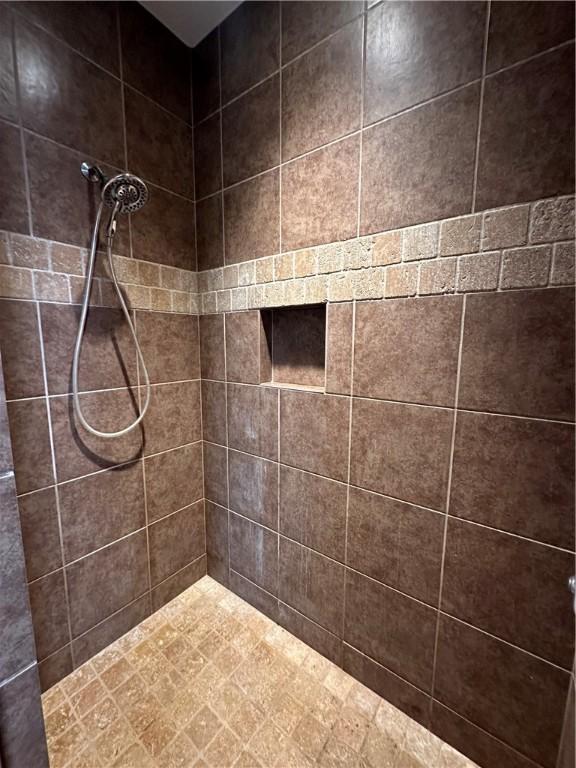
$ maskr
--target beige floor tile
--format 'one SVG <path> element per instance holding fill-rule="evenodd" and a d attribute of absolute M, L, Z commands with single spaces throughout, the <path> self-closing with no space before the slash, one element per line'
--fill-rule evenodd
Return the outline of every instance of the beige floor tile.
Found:
<path fill-rule="evenodd" d="M 229 591 L 206 576 L 43 695 L 51 768 L 258 768 L 475 768 L 474 764 L 397 709 Z"/>
<path fill-rule="evenodd" d="M 204 706 L 191 721 L 186 731 L 187 734 L 199 749 L 203 749 L 214 737 L 222 727 L 222 723 L 218 716 L 209 707 Z"/>
<path fill-rule="evenodd" d="M 292 741 L 309 757 L 316 761 L 328 740 L 329 730 L 324 726 L 311 714 L 305 714 L 296 727 L 292 735 Z"/>
<path fill-rule="evenodd" d="M 242 750 L 242 743 L 234 733 L 225 725 L 216 735 L 204 751 L 204 758 L 208 764 L 214 768 L 231 768 Z"/>

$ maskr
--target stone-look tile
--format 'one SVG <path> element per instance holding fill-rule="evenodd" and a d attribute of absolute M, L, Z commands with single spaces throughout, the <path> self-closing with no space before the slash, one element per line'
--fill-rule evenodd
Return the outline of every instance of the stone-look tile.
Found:
<path fill-rule="evenodd" d="M 224 264 L 223 243 L 222 195 L 218 193 L 195 204 L 196 206 L 197 247 L 198 271 L 220 267 Z"/>
<path fill-rule="evenodd" d="M 385 294 L 386 298 L 399 298 L 412 296 L 416 295 L 418 287 L 418 265 L 414 264 L 412 265 L 399 265 L 389 267 L 386 272 Z"/>
<path fill-rule="evenodd" d="M 59 495 L 65 562 L 71 562 L 145 525 L 144 488 L 141 462 L 131 464 L 64 484 L 59 487 Z"/>
<path fill-rule="evenodd" d="M 433 259 L 437 255 L 438 233 L 438 225 L 433 223 L 407 229 L 403 234 L 402 257 L 403 261 L 407 262 L 412 261 L 420 261 L 426 259 Z"/>
<path fill-rule="evenodd" d="M 182 269 L 194 270 L 196 266 L 195 251 L 195 238 L 194 205 L 191 201 L 170 193 L 157 187 L 151 188 L 145 212 L 131 217 L 132 245 L 134 258 L 156 262 Z"/>
<path fill-rule="evenodd" d="M 194 132 L 194 148 L 195 192 L 197 198 L 202 198 L 215 192 L 221 188 L 221 137 L 220 112 L 195 127 Z"/>
<path fill-rule="evenodd" d="M 305 4 L 298 2 L 281 2 L 282 24 L 282 60 L 284 64 L 314 45 L 324 38 L 333 33 L 363 11 L 362 3 L 351 0 L 346 0 L 337 3 L 312 1 Z"/>
<path fill-rule="evenodd" d="M 0 479 L 0 504 L 2 511 L 0 522 L 0 606 L 3 618 L 0 627 L 0 679 L 5 680 L 33 661 L 35 657 L 34 643 L 26 585 L 26 577 L 17 502 L 13 477 L 8 476 Z"/>
<path fill-rule="evenodd" d="M 128 166 L 133 173 L 169 190 L 190 198 L 194 197 L 193 174 L 192 130 L 190 126 L 129 87 L 124 88 L 125 107 L 125 120 L 127 137 Z"/>
<path fill-rule="evenodd" d="M 453 417 L 450 410 L 365 400 L 355 400 L 353 405 L 351 451 L 351 482 L 356 485 L 413 503 L 441 510 L 445 508 Z"/>
<path fill-rule="evenodd" d="M 6 398 L 11 399 L 34 397 L 44 394 L 39 330 L 35 304 L 27 302 L 0 300 L 0 334 Z"/>
<path fill-rule="evenodd" d="M 500 768 L 533 768 L 534 763 L 486 732 L 435 701 L 432 708 L 430 727 L 433 732 L 460 751 L 465 752 L 467 756 L 479 765 L 496 765 Z M 456 761 L 455 766 L 459 766 Z"/>
<path fill-rule="evenodd" d="M 27 269 L 15 268 L 4 265 L 0 265 L 0 296 L 4 298 L 31 299 L 35 298 L 35 289 L 33 279 L 34 273 Z M 36 273 L 39 274 L 47 274 L 45 273 Z"/>
<path fill-rule="evenodd" d="M 224 20 L 220 28 L 221 44 L 222 99 L 224 103 L 228 101 L 273 73 L 279 65 L 280 2 L 258 2 L 250 1 L 245 3 Z"/>
<path fill-rule="evenodd" d="M 347 239 L 356 236 L 357 225 L 359 136 L 353 136 L 294 161 L 282 168 L 282 246 L 285 250 L 296 249 L 327 242 Z"/>
<path fill-rule="evenodd" d="M 61 275 L 48 272 L 37 272 L 33 274 L 35 295 L 40 301 L 48 300 L 68 303 L 70 299 L 69 281 L 67 275 Z"/>
<path fill-rule="evenodd" d="M 439 255 L 444 256 L 458 255 L 469 253 L 473 253 L 479 250 L 482 221 L 481 214 L 476 214 L 445 221 L 441 223 L 439 247 Z"/>
<path fill-rule="evenodd" d="M 57 479 L 61 482 L 136 459 L 140 456 L 144 442 L 143 431 L 138 427 L 123 437 L 111 439 L 92 436 L 78 422 L 73 410 L 72 397 L 63 396 L 50 399 L 50 414 L 54 443 Z M 80 402 L 83 413 L 88 422 L 98 430 L 110 432 L 120 430 L 130 424 L 137 416 L 136 394 L 128 390 L 111 390 L 102 392 L 85 394 L 80 397 Z M 48 485 L 51 480 L 41 485 Z"/>
<path fill-rule="evenodd" d="M 275 530 L 278 528 L 278 465 L 270 461 L 234 451 L 229 451 L 229 457 L 230 509 L 244 516 Z"/>
<path fill-rule="evenodd" d="M 437 298 L 424 298 L 414 301 L 408 299 L 389 302 L 360 303 L 356 308 L 354 362 L 354 395 L 453 407 L 455 396 L 462 309 L 462 299 L 458 297 Z"/>
<path fill-rule="evenodd" d="M 459 404 L 461 408 L 570 420 L 574 417 L 574 298 L 571 289 L 560 289 L 553 291 L 529 291 L 468 297 L 464 327 Z"/>
<path fill-rule="evenodd" d="M 202 416 L 203 438 L 204 440 L 226 446 L 227 438 L 226 415 L 226 386 L 224 382 L 202 381 L 201 385 L 202 389 Z"/>
<path fill-rule="evenodd" d="M 278 585 L 278 535 L 231 512 L 229 530 L 230 567 L 273 595 L 277 595 Z"/>
<path fill-rule="evenodd" d="M 24 170 L 22 158 L 20 130 L 15 126 L 9 125 L 0 121 L 0 161 L 5 171 L 5 181 L 0 190 L 0 227 L 6 230 L 28 234 L 29 229 Z"/>
<path fill-rule="evenodd" d="M 13 470 L 13 464 L 11 442 L 7 408 L 5 396 L 4 378 L 2 364 L 1 353 L 0 356 L 0 473 L 9 472 Z"/>
<path fill-rule="evenodd" d="M 575 223 L 574 218 L 575 205 L 573 197 L 562 197 L 556 199 L 540 201 L 533 204 L 531 217 L 530 238 L 531 243 L 541 243 L 574 239 L 575 231 Z"/>
<path fill-rule="evenodd" d="M 481 2 L 447 2 L 439 6 L 432 3 L 405 3 L 381 4 L 367 14 L 366 75 L 364 106 L 364 123 L 368 124 L 401 111 L 480 77 L 482 72 L 482 60 L 486 21 L 486 4 Z M 396 35 L 389 32 L 396 29 L 403 33 Z"/>
<path fill-rule="evenodd" d="M 293 539 L 336 560 L 344 561 L 346 518 L 347 490 L 345 485 L 305 472 L 282 466 L 280 472 L 280 532 Z"/>
<path fill-rule="evenodd" d="M 344 643 L 343 669 L 348 673 L 381 696 L 388 702 L 401 710 L 420 723 L 428 722 L 429 704 L 430 700 L 427 695 L 381 665 L 350 646 Z"/>
<path fill-rule="evenodd" d="M 459 263 L 457 283 L 457 290 L 460 292 L 470 292 L 493 291 L 497 290 L 500 273 L 501 257 L 499 252 L 486 252 L 479 255 L 464 256 L 459 258 Z"/>
<path fill-rule="evenodd" d="M 224 109 L 222 113 L 222 132 L 224 185 L 228 186 L 278 165 L 280 158 L 280 77 L 276 75 L 250 91 Z"/>
<path fill-rule="evenodd" d="M 73 636 L 79 635 L 141 595 L 148 589 L 148 576 L 146 534 L 141 531 L 108 546 L 78 561 L 67 568 L 67 576 L 71 623 Z"/>
<path fill-rule="evenodd" d="M 189 69 L 189 51 L 186 45 L 177 38 L 161 23 L 138 3 L 123 3 L 120 8 L 123 76 L 126 82 L 187 122 L 191 120 Z"/>
<path fill-rule="evenodd" d="M 519 205 L 504 209 L 486 212 L 483 218 L 482 250 L 487 251 L 523 245 L 527 243 L 530 212 L 530 207 L 526 205 Z"/>
<path fill-rule="evenodd" d="M 437 605 L 440 582 L 440 571 L 445 521 L 442 515 L 356 488 L 350 488 L 348 523 L 347 563 L 350 567 L 405 593 L 433 605 Z"/>
<path fill-rule="evenodd" d="M 342 664 L 342 643 L 341 639 L 284 603 L 279 602 L 277 622 L 296 637 L 338 666 Z M 320 719 L 324 717 L 324 705 L 330 713 L 330 699 L 324 699 L 320 697 L 316 711 Z M 332 715 L 327 714 L 327 719 Z"/>
<path fill-rule="evenodd" d="M 271 387 L 259 387 L 230 384 L 227 391 L 227 410 L 229 447 L 274 460 L 278 459 L 278 389 Z"/>
<path fill-rule="evenodd" d="M 187 588 L 206 575 L 206 555 L 204 554 L 168 578 L 152 590 L 151 594 L 152 602 L 152 610 L 156 611 L 177 596 Z"/>
<path fill-rule="evenodd" d="M 296 308 L 280 308 L 272 311 L 271 324 L 272 333 L 268 335 L 268 347 L 273 354 L 271 379 L 275 382 L 325 388 L 325 341 L 326 307 L 321 305 Z"/>
<path fill-rule="evenodd" d="M 35 236 L 66 243 L 70 243 L 85 248 L 89 245 L 95 211 L 100 199 L 100 194 L 95 185 L 88 185 L 83 176 L 78 173 L 79 164 L 84 160 L 91 161 L 85 154 L 61 147 L 48 140 L 26 133 L 25 138 L 26 157 L 29 180 L 31 212 L 34 232 Z M 115 240 L 115 253 L 129 255 L 128 221 L 126 217 L 120 217 Z M 61 194 L 57 196 L 46 195 L 44 190 L 49 189 L 55 177 L 60 178 Z M 145 217 L 149 217 L 154 201 L 151 196 Z M 115 173 L 113 169 L 103 167 L 104 173 Z M 13 158 L 8 167 L 14 166 Z M 13 150 L 20 153 L 19 147 Z"/>
<path fill-rule="evenodd" d="M 8 768 L 24 765 L 43 768 L 49 764 L 48 759 L 44 721 L 41 705 L 38 670 L 36 666 L 22 672 L 0 688 L 0 727 L 3 734 L 2 757 L 3 764 Z"/>
<path fill-rule="evenodd" d="M 353 131 L 360 127 L 360 115 L 363 26 L 360 19 L 341 30 L 335 35 L 286 67 L 282 73 L 282 159 L 285 161 L 332 141 Z"/>
<path fill-rule="evenodd" d="M 41 690 L 44 692 L 51 688 L 70 674 L 73 670 L 70 644 L 38 663 L 38 670 L 40 681 Z"/>
<path fill-rule="evenodd" d="M 66 591 L 63 570 L 58 570 L 28 585 L 30 605 L 34 627 L 34 633 L 37 657 L 42 660 L 70 642 L 67 607 Z"/>
<path fill-rule="evenodd" d="M 227 449 L 221 446 L 206 442 L 203 442 L 204 489 L 205 498 L 226 507 L 228 506 L 227 454 Z"/>
<path fill-rule="evenodd" d="M 117 39 L 118 32 L 116 9 L 109 3 L 91 3 L 87 5 L 79 2 L 75 2 L 47 7 L 44 2 L 31 2 L 17 8 L 19 12 L 63 41 L 89 59 L 116 75 L 119 75 L 119 53 L 117 47 L 109 44 L 108 40 Z"/>
<path fill-rule="evenodd" d="M 3 6 L 0 10 L 0 70 L 2 74 L 0 78 L 0 117 L 17 123 L 18 117 L 18 107 L 17 102 L 13 60 L 12 31 L 12 14 L 7 6 Z"/>
<path fill-rule="evenodd" d="M 279 249 L 280 209 L 279 172 L 274 170 L 224 191 L 224 216 L 225 260 L 226 264 L 233 264 L 277 253 Z"/>
<path fill-rule="evenodd" d="M 123 166 L 122 108 L 121 87 L 119 82 L 65 46 L 61 45 L 45 32 L 19 19 L 16 24 L 17 54 L 21 111 L 24 126 L 69 147 L 85 152 L 118 167 Z M 38 71 L 50 74 L 49 99 L 43 89 L 38 89 Z M 98 104 L 98 109 L 91 108 L 94 103 Z"/>
<path fill-rule="evenodd" d="M 146 494 L 148 521 L 153 521 L 193 503 L 203 496 L 202 442 L 192 444 L 150 457 L 145 460 Z"/>
<path fill-rule="evenodd" d="M 480 209 L 532 200 L 571 192 L 574 187 L 574 150 L 570 123 L 574 85 L 574 46 L 569 46 L 486 78 L 480 142 L 476 205 Z"/>
<path fill-rule="evenodd" d="M 435 693 L 437 700 L 541 765 L 553 765 L 556 758 L 570 676 L 562 670 L 452 619 L 441 616 L 439 634 Z M 516 717 L 510 717 L 510 711 L 516 712 Z M 530 729 L 525 727 L 526 722 L 532 723 Z"/>
<path fill-rule="evenodd" d="M 350 404 L 347 398 L 316 393 L 281 391 L 280 436 L 280 452 L 282 462 L 298 468 L 303 469 L 338 480 L 346 480 L 347 471 L 349 422 L 349 412 Z"/>
<path fill-rule="evenodd" d="M 436 622 L 436 611 L 420 603 L 359 574 L 348 571 L 346 577 L 346 610 L 344 640 L 404 679 L 427 691 L 431 686 Z"/>
<path fill-rule="evenodd" d="M 128 326 L 119 309 L 93 307 L 89 310 L 79 363 L 79 390 L 98 390 L 137 385 L 136 364 L 136 351 Z M 47 303 L 42 303 L 40 309 L 49 394 L 71 393 L 72 362 L 80 315 L 80 308 Z"/>
<path fill-rule="evenodd" d="M 191 505 L 172 514 L 153 524 L 149 528 L 150 568 L 152 584 L 154 586 L 199 557 L 206 551 L 206 545 L 203 500 Z"/>
<path fill-rule="evenodd" d="M 227 510 L 207 500 L 205 502 L 207 563 L 209 575 L 221 583 L 227 585 L 228 581 L 229 562 L 228 535 L 228 514 Z"/>
<path fill-rule="evenodd" d="M 73 641 L 74 654 L 76 665 L 81 665 L 146 619 L 150 614 L 150 600 L 149 595 L 145 594 L 100 623 Z"/>
<path fill-rule="evenodd" d="M 216 28 L 192 49 L 192 75 L 193 109 L 194 123 L 198 122 L 214 112 L 219 108 L 220 102 L 219 48 L 219 32 Z"/>
<path fill-rule="evenodd" d="M 399 263 L 402 258 L 402 243 L 403 237 L 402 232 L 387 232 L 377 236 L 374 240 L 374 245 L 372 253 L 372 264 L 375 266 L 382 266 Z"/>
<path fill-rule="evenodd" d="M 420 265 L 419 272 L 418 292 L 419 296 L 454 293 L 456 285 L 457 260 L 451 258 L 440 261 L 436 260 Z"/>
<path fill-rule="evenodd" d="M 138 312 L 136 317 L 138 337 L 150 379 L 152 383 L 199 379 L 200 373 L 198 330 L 198 319 L 194 316 L 187 316 L 170 313 L 148 312 Z"/>
<path fill-rule="evenodd" d="M 448 526 L 441 609 L 472 625 L 504 639 L 558 665 L 569 668 L 572 662 L 574 650 L 574 618 L 572 612 L 565 610 L 567 581 L 573 570 L 573 555 L 500 532 L 488 530 L 466 522 L 449 519 Z"/>
<path fill-rule="evenodd" d="M 201 428 L 200 381 L 193 381 L 152 386 L 149 410 L 144 422 L 145 454 L 149 455 L 198 441 L 202 437 Z M 140 397 L 146 396 L 142 389 Z"/>
<path fill-rule="evenodd" d="M 353 305 L 349 303 L 331 303 L 327 305 L 326 331 L 327 335 L 325 364 L 326 368 L 326 392 L 338 394 L 350 394 L 351 390 L 352 360 L 352 337 Z"/>
<path fill-rule="evenodd" d="M 227 314 L 225 318 L 226 355 L 227 377 L 228 381 L 234 382 L 258 384 L 261 380 L 260 353 L 261 337 L 264 332 L 260 313 L 257 309 L 252 311 Z"/>
<path fill-rule="evenodd" d="M 450 513 L 470 520 L 568 549 L 574 548 L 574 530 L 572 516 L 574 501 L 574 427 L 567 425 L 472 413 L 459 413 L 457 418 L 450 506 Z"/>
<path fill-rule="evenodd" d="M 8 402 L 7 409 L 17 493 L 21 494 L 51 485 L 54 481 L 52 466 L 48 419 L 45 400 L 41 399 Z"/>
<path fill-rule="evenodd" d="M 365 234 L 469 213 L 471 209 L 474 161 L 478 113 L 479 85 L 472 85 L 459 91 L 368 129 L 363 136 L 361 215 L 361 233 Z"/>
<path fill-rule="evenodd" d="M 18 500 L 18 506 L 28 582 L 62 566 L 59 528 L 55 492 L 53 487 L 22 496 Z"/>
<path fill-rule="evenodd" d="M 279 598 L 283 601 L 337 636 L 341 638 L 343 629 L 344 581 L 345 567 L 311 550 L 281 536 L 279 544 Z"/>
<path fill-rule="evenodd" d="M 555 244 L 554 249 L 550 281 L 551 285 L 573 285 L 575 282 L 575 263 L 576 259 L 575 246 L 574 242 L 560 243 Z"/>
<path fill-rule="evenodd" d="M 218 315 L 204 315 L 199 318 L 200 340 L 201 373 L 202 379 L 221 380 L 225 380 L 225 357 L 224 334 L 224 314 Z"/>
<path fill-rule="evenodd" d="M 574 37 L 574 6 L 568 2 L 531 3 L 525 6 L 519 6 L 514 2 L 497 2 L 491 9 L 486 68 L 489 73 L 542 52 Z"/>
<path fill-rule="evenodd" d="M 502 259 L 502 272 L 499 286 L 504 289 L 536 287 L 543 287 L 547 285 L 550 273 L 552 256 L 552 246 L 537 246 L 526 248 L 513 249 L 504 252 Z"/>

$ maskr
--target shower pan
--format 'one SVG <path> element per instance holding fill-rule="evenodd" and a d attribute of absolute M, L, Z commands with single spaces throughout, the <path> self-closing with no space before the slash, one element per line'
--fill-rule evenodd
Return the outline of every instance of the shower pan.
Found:
<path fill-rule="evenodd" d="M 99 167 L 82 162 L 81 171 L 87 181 L 101 185 L 101 197 L 92 234 L 88 267 L 82 302 L 82 307 L 74 351 L 72 367 L 72 390 L 74 411 L 83 427 L 92 434 L 101 438 L 117 438 L 125 435 L 137 427 L 142 421 L 148 409 L 151 389 L 149 375 L 133 323 L 115 272 L 112 250 L 117 224 L 118 215 L 133 213 L 141 209 L 148 201 L 148 190 L 145 183 L 135 175 L 123 172 L 107 180 Z M 104 206 L 112 208 L 106 231 L 106 254 L 111 277 L 123 313 L 134 341 L 139 361 L 145 379 L 146 396 L 144 404 L 137 418 L 128 426 L 118 431 L 106 432 L 98 430 L 89 424 L 81 410 L 79 391 L 79 361 L 85 330 L 98 247 L 99 233 Z"/>

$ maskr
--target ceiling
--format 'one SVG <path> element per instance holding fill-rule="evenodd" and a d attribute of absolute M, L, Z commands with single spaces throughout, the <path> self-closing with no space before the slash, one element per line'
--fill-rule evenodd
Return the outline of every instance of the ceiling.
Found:
<path fill-rule="evenodd" d="M 188 46 L 193 47 L 199 42 L 239 5 L 242 0 L 141 0 L 141 4 Z"/>

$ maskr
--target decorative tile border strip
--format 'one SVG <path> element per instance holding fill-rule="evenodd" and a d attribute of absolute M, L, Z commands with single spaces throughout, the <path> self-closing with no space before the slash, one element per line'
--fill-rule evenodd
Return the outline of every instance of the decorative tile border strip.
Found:
<path fill-rule="evenodd" d="M 198 273 L 198 287 L 202 300 L 202 313 L 217 313 L 234 310 L 362 299 L 376 299 L 574 285 L 574 197 L 563 196 L 481 212 L 262 258 Z"/>
<path fill-rule="evenodd" d="M 88 252 L 81 248 L 56 242 L 8 232 L 0 232 L 0 298 L 36 299 L 42 301 L 79 304 L 83 294 Z M 119 281 L 123 287 L 130 307 L 136 309 L 193 314 L 198 314 L 200 304 L 197 292 L 197 273 L 190 271 L 167 266 L 152 262 L 114 255 L 115 270 Z M 106 259 L 101 253 L 97 261 L 91 304 L 97 306 L 117 306 L 115 292 L 109 277 Z"/>

